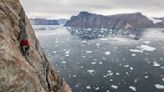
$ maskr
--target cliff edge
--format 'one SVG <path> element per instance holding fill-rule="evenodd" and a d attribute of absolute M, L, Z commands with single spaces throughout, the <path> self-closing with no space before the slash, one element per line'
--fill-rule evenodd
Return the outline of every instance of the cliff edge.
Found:
<path fill-rule="evenodd" d="M 50 64 L 45 56 L 45 55 L 40 46 L 38 41 L 35 36 L 34 32 L 27 17 L 26 17 L 23 9 L 19 1 L 20 0 L 0 0 L 0 92 L 71 92 L 70 88 L 64 80 L 58 76 L 56 72 Z M 19 37 L 20 33 L 23 29 L 24 30 L 26 31 L 30 46 L 30 48 L 28 52 L 28 55 L 24 56 L 22 54 L 20 48 Z"/>

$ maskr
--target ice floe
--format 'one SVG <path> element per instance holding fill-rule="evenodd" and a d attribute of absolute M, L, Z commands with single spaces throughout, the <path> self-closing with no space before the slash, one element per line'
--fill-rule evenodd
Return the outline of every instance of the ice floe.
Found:
<path fill-rule="evenodd" d="M 158 62 L 153 62 L 153 66 L 158 67 L 160 67 L 160 64 L 156 63 Z"/>
<path fill-rule="evenodd" d="M 118 86 L 114 85 L 112 85 L 110 86 L 114 89 L 118 89 Z"/>
<path fill-rule="evenodd" d="M 89 84 L 87 87 L 86 85 L 86 89 L 91 89 L 91 86 Z"/>
<path fill-rule="evenodd" d="M 66 61 L 62 61 L 63 64 L 66 64 Z"/>
<path fill-rule="evenodd" d="M 54 54 L 58 53 L 56 52 L 58 51 L 53 51 Z"/>
<path fill-rule="evenodd" d="M 95 90 L 100 90 L 100 87 L 96 87 Z"/>
<path fill-rule="evenodd" d="M 133 90 L 131 91 L 136 91 L 136 87 L 132 86 L 129 86 L 129 89 Z"/>
<path fill-rule="evenodd" d="M 142 46 L 138 47 L 140 50 L 145 51 L 155 51 L 156 49 L 156 48 L 146 45 L 140 45 Z"/>
<path fill-rule="evenodd" d="M 95 65 L 97 63 L 95 62 L 91 62 L 91 64 Z"/>
<path fill-rule="evenodd" d="M 133 56 L 133 57 L 137 55 L 135 54 L 130 55 Z"/>
<path fill-rule="evenodd" d="M 86 51 L 86 53 L 90 53 L 89 54 L 94 52 L 92 51 Z"/>
<path fill-rule="evenodd" d="M 150 44 L 150 41 L 144 41 L 145 44 Z"/>
<path fill-rule="evenodd" d="M 148 79 L 150 77 L 148 76 L 144 76 L 145 79 Z"/>
<path fill-rule="evenodd" d="M 162 81 L 164 81 L 164 78 L 162 78 Z"/>
<path fill-rule="evenodd" d="M 155 84 L 155 87 L 158 89 L 164 89 L 164 85 L 159 84 Z"/>
<path fill-rule="evenodd" d="M 93 70 L 87 70 L 87 72 L 89 72 L 91 74 L 95 72 L 95 70 L 91 69 Z"/>
<path fill-rule="evenodd" d="M 131 53 L 132 52 L 142 53 L 144 51 L 137 49 L 130 49 Z"/>
<path fill-rule="evenodd" d="M 105 55 L 110 55 L 111 53 L 112 52 L 109 51 L 105 52 Z"/>
<path fill-rule="evenodd" d="M 145 51 L 151 52 L 156 50 L 157 49 L 151 46 L 145 45 L 141 45 L 139 46 L 135 49 L 130 49 L 131 52 L 142 53 Z M 133 55 L 132 54 L 132 56 L 133 56 Z M 135 55 L 134 54 L 134 56 L 135 56 Z"/>

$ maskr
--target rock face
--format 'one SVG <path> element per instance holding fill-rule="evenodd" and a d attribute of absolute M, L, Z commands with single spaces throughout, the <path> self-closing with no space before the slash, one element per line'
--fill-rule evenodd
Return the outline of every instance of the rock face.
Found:
<path fill-rule="evenodd" d="M 130 29 L 128 28 L 133 29 L 144 28 L 148 28 L 153 26 L 153 22 L 151 21 L 145 16 L 140 13 L 123 14 L 122 14 L 107 16 L 93 14 L 86 12 L 81 12 L 79 15 L 71 17 L 71 19 L 64 25 L 66 26 L 73 27 L 90 28 L 100 28 L 117 29 Z"/>
<path fill-rule="evenodd" d="M 59 25 L 58 21 L 56 20 L 49 20 L 42 18 L 37 18 L 35 19 L 30 19 L 31 24 L 36 25 Z"/>
<path fill-rule="evenodd" d="M 58 76 L 56 72 L 50 64 L 45 56 L 45 54 L 43 53 L 38 41 L 35 36 L 34 32 L 31 26 L 29 21 L 25 15 L 24 11 L 19 1 L 20 0 L 0 0 L 0 92 L 71 92 L 70 88 L 64 80 L 59 77 Z M 29 54 L 25 56 L 22 55 L 20 50 L 19 41 L 18 39 L 20 31 L 22 30 L 22 26 L 19 24 L 23 25 L 24 29 L 27 33 L 28 39 L 30 44 L 30 48 L 28 52 Z"/>
<path fill-rule="evenodd" d="M 163 21 L 160 22 L 155 24 L 155 27 L 158 28 L 164 28 L 164 18 L 157 18 Z"/>

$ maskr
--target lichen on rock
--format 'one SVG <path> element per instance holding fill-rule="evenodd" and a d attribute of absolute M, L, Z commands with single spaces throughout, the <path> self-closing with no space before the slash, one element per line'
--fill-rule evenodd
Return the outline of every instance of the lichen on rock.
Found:
<path fill-rule="evenodd" d="M 71 92 L 70 88 L 65 81 L 58 76 L 55 70 L 51 65 L 47 59 L 39 44 L 38 40 L 36 38 L 33 30 L 28 19 L 25 15 L 25 13 L 19 1 L 20 0 L 0 0 L 0 92 Z M 30 45 L 30 48 L 28 52 L 28 55 L 24 56 L 22 54 L 20 49 L 19 40 L 19 35 L 22 30 L 26 31 Z M 23 23 L 24 29 L 19 25 Z"/>

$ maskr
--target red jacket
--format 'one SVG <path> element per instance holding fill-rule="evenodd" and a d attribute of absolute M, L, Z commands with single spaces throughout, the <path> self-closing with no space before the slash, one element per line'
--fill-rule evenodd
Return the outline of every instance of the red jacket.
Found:
<path fill-rule="evenodd" d="M 26 40 L 22 40 L 20 43 L 21 46 L 29 46 L 29 44 L 28 40 L 24 39 Z"/>

